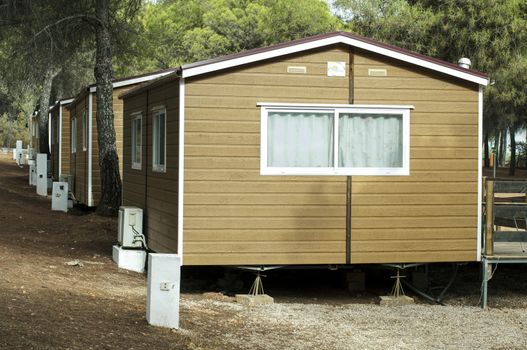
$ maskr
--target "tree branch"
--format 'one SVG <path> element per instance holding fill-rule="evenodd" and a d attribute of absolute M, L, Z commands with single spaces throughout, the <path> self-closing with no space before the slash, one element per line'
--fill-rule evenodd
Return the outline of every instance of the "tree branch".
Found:
<path fill-rule="evenodd" d="M 93 26 L 98 26 L 102 24 L 100 20 L 94 16 L 83 14 L 80 14 L 76 15 L 69 16 L 62 18 L 55 22 L 46 26 L 34 35 L 35 38 L 48 31 L 52 28 L 55 27 L 64 22 L 70 21 L 78 19 L 80 20 L 84 20 Z"/>

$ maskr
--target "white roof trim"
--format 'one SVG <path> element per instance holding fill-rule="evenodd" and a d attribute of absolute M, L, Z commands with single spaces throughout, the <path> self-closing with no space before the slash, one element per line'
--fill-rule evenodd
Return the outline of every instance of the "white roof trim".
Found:
<path fill-rule="evenodd" d="M 376 105 L 354 104 L 321 104 L 299 103 L 278 103 L 258 102 L 256 106 L 263 107 L 270 107 L 293 108 L 303 107 L 314 108 L 351 108 L 374 109 L 403 109 L 407 110 L 416 108 L 412 105 Z"/>
<path fill-rule="evenodd" d="M 186 78 L 233 67 L 303 51 L 341 43 L 345 44 L 413 64 L 465 80 L 473 82 L 484 86 L 488 86 L 488 79 L 466 72 L 461 71 L 432 62 L 400 52 L 348 37 L 343 35 L 337 35 L 335 36 L 275 49 L 222 61 L 189 68 L 182 67 L 182 77 Z"/>
<path fill-rule="evenodd" d="M 62 100 L 60 102 L 61 105 L 69 104 L 74 101 L 74 98 L 70 98 L 72 99 Z"/>
<path fill-rule="evenodd" d="M 167 71 L 162 72 L 155 74 L 149 75 L 123 80 L 116 82 L 113 83 L 113 88 L 116 88 L 129 85 L 140 83 L 156 79 L 172 73 L 174 72 L 173 70 L 169 70 Z M 96 92 L 96 86 L 92 86 L 89 91 L 92 92 Z"/>

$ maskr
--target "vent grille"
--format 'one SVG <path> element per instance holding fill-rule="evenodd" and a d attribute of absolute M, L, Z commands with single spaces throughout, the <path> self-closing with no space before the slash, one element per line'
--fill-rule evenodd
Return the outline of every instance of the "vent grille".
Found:
<path fill-rule="evenodd" d="M 371 76 L 387 76 L 387 69 L 368 69 L 368 75 Z"/>

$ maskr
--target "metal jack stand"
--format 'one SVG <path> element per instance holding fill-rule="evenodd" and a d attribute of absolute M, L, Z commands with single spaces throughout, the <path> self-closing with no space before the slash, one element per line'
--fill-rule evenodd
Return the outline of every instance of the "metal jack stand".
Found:
<path fill-rule="evenodd" d="M 262 278 L 260 277 L 266 277 L 265 275 L 261 275 L 260 271 L 258 271 L 256 275 L 255 281 L 253 283 L 251 288 L 249 292 L 249 295 L 254 295 L 252 296 L 260 295 L 264 295 L 265 293 L 263 287 Z"/>
<path fill-rule="evenodd" d="M 391 296 L 399 298 L 397 297 L 403 296 L 405 295 L 403 287 L 402 288 L 401 278 L 406 278 L 406 276 L 401 276 L 400 273 L 400 268 L 397 268 L 397 273 L 395 276 L 391 276 L 392 280 L 394 277 L 396 280 L 391 292 Z"/>

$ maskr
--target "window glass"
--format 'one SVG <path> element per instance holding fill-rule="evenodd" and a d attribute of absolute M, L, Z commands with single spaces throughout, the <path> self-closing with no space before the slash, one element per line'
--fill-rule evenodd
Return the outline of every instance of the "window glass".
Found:
<path fill-rule="evenodd" d="M 166 146 L 165 131 L 166 126 L 165 121 L 166 115 L 164 110 L 154 112 L 153 121 L 153 170 L 160 171 L 164 171 L 165 169 Z"/>
<path fill-rule="evenodd" d="M 159 150 L 158 154 L 159 154 L 158 164 L 164 166 L 165 164 L 165 144 L 166 146 L 165 137 L 165 113 L 161 113 L 158 118 L 159 132 Z"/>
<path fill-rule="evenodd" d="M 414 106 L 334 105 L 308 104 L 296 105 L 288 105 L 281 103 L 262 105 L 261 148 L 261 175 L 409 175 L 410 111 Z"/>
<path fill-rule="evenodd" d="M 343 113 L 339 115 L 339 167 L 403 167 L 403 120 L 402 115 L 386 114 L 365 114 Z"/>
<path fill-rule="evenodd" d="M 333 114 L 324 112 L 314 112 L 306 111 L 304 112 L 269 112 L 268 119 L 268 166 L 275 167 L 328 167 L 333 165 Z"/>
<path fill-rule="evenodd" d="M 141 116 L 137 116 L 132 121 L 132 167 L 140 169 L 141 165 L 142 140 L 141 127 L 142 129 L 141 120 Z"/>

